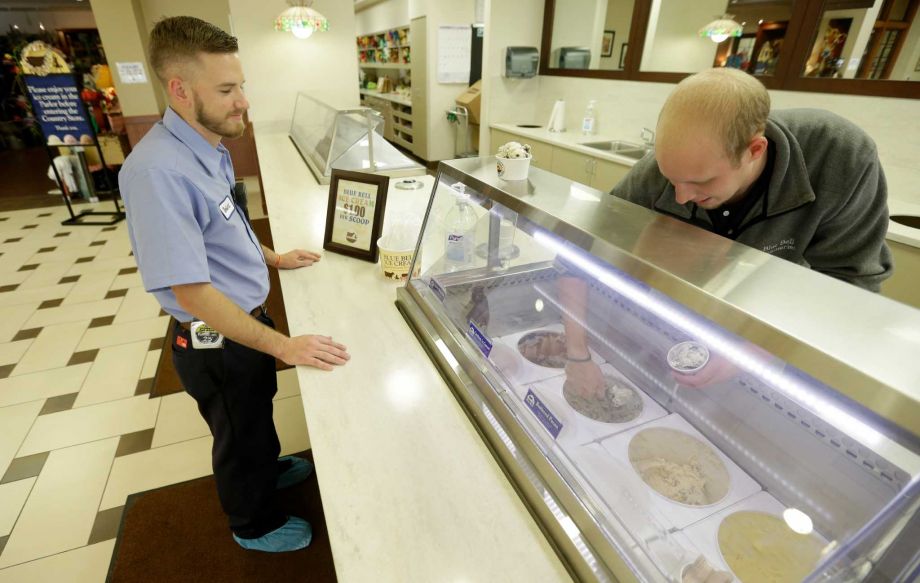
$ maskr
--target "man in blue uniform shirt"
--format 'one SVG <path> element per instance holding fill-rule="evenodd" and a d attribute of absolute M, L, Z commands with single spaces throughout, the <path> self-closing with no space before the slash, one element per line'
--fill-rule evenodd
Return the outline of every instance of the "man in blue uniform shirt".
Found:
<path fill-rule="evenodd" d="M 169 106 L 163 118 L 137 145 L 120 171 L 119 182 L 127 213 L 129 235 L 144 286 L 178 322 L 172 333 L 173 362 L 185 388 L 195 400 L 214 437 L 212 461 L 219 497 L 236 541 L 244 548 L 273 552 L 292 551 L 308 546 L 312 530 L 305 520 L 284 515 L 276 504 L 275 490 L 304 480 L 313 469 L 307 461 L 289 456 L 279 460 L 280 447 L 272 416 L 272 398 L 276 392 L 275 357 L 291 365 L 309 365 L 328 371 L 350 359 L 345 347 L 326 336 L 306 335 L 289 338 L 275 331 L 263 305 L 269 290 L 267 266 L 288 269 L 310 266 L 320 256 L 300 249 L 280 254 L 259 243 L 244 213 L 233 198 L 235 179 L 229 154 L 220 139 L 240 137 L 244 131 L 243 114 L 249 106 L 242 89 L 244 81 L 236 38 L 209 23 L 188 16 L 162 19 L 150 33 L 150 62 L 168 94 Z"/>

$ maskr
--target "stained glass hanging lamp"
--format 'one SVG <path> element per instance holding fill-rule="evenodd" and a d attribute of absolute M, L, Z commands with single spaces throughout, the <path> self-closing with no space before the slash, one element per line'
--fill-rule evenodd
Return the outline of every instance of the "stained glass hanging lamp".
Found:
<path fill-rule="evenodd" d="M 296 37 L 302 39 L 309 38 L 316 31 L 328 32 L 329 22 L 322 14 L 312 8 L 313 0 L 288 0 L 289 7 L 280 14 L 274 21 L 274 27 L 275 31 L 290 32 Z"/>

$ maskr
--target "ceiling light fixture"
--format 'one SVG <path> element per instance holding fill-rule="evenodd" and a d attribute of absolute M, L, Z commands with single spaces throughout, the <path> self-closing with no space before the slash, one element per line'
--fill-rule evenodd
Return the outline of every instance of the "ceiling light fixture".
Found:
<path fill-rule="evenodd" d="M 324 16 L 312 8 L 313 0 L 288 0 L 289 7 L 280 14 L 274 21 L 274 30 L 284 32 L 290 32 L 296 37 L 302 39 L 309 38 L 316 31 L 328 32 L 329 22 Z"/>
<path fill-rule="evenodd" d="M 733 15 L 727 14 L 718 17 L 699 30 L 700 37 L 707 37 L 715 43 L 720 43 L 733 36 L 740 37 L 743 32 L 743 27 L 737 22 L 733 20 Z"/>

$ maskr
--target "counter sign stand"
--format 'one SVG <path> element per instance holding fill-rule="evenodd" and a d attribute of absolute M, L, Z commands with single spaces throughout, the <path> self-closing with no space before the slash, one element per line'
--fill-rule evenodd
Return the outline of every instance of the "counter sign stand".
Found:
<path fill-rule="evenodd" d="M 365 173 L 333 169 L 331 179 L 323 248 L 327 250 L 375 263 L 378 259 L 378 248 L 377 241 L 381 234 L 389 177 Z"/>
<path fill-rule="evenodd" d="M 119 222 L 125 218 L 125 214 L 119 203 L 119 190 L 112 184 L 101 146 L 89 120 L 89 113 L 81 98 L 78 83 L 61 53 L 39 41 L 26 45 L 22 52 L 21 66 L 28 97 L 34 114 L 43 135 L 46 150 L 55 176 L 61 189 L 63 198 L 71 218 L 63 221 L 62 225 L 111 225 Z M 99 154 L 106 189 L 98 193 L 111 195 L 115 208 L 114 212 L 87 210 L 75 215 L 65 185 L 54 162 L 56 148 L 95 147 Z M 91 196 L 97 195 L 81 151 L 77 153 L 85 173 Z"/>

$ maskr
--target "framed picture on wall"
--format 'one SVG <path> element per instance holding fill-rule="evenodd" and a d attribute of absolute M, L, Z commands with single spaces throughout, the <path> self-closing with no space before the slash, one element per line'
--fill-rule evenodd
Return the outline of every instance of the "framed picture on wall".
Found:
<path fill-rule="evenodd" d="M 602 44 L 601 51 L 601 57 L 612 57 L 613 50 L 614 46 L 615 35 L 615 31 L 611 30 L 605 30 L 603 34 Z"/>
<path fill-rule="evenodd" d="M 385 176 L 333 169 L 331 177 L 323 248 L 327 250 L 375 263 L 378 258 L 377 240 L 381 234 L 389 178 Z"/>
<path fill-rule="evenodd" d="M 628 47 L 628 43 L 621 43 L 621 48 L 619 58 L 618 68 L 622 69 L 625 68 L 625 61 Z"/>

